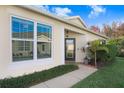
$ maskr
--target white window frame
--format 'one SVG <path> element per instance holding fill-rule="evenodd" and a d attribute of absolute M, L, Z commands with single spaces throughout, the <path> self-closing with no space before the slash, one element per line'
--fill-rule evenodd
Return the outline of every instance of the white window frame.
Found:
<path fill-rule="evenodd" d="M 13 38 L 12 27 L 12 19 L 13 17 L 18 18 L 23 20 L 27 20 L 33 22 L 33 24 L 35 24 L 34 21 L 26 18 L 15 16 L 11 16 L 11 21 L 10 19 L 11 23 L 11 26 L 10 24 L 11 28 L 11 49 L 12 53 L 11 51 L 12 57 L 11 56 L 12 60 L 13 63 L 18 62 L 26 61 L 30 61 L 34 59 L 34 44 L 33 45 L 33 58 L 28 60 L 23 60 L 17 61 L 13 61 L 13 54 L 12 47 L 13 47 L 12 44 L 13 39 L 15 41 L 30 41 L 34 43 L 34 36 L 33 37 L 33 39 L 26 39 L 22 38 L 22 39 L 17 38 Z M 33 31 L 33 35 L 34 35 L 34 30 Z M 34 25 L 34 27 L 35 27 L 35 26 Z"/>
<path fill-rule="evenodd" d="M 31 19 L 29 18 L 23 17 L 16 15 L 12 15 L 14 14 L 10 15 L 10 39 L 11 37 L 10 42 L 10 44 L 11 48 L 10 46 L 11 52 L 11 62 L 13 63 L 17 63 L 28 62 L 29 64 L 29 61 L 40 62 L 52 60 L 53 62 L 53 47 L 54 49 L 53 42 L 53 31 L 54 33 L 53 29 L 53 25 L 51 24 L 36 20 Z M 37 23 L 40 23 L 46 25 L 51 26 L 52 32 L 51 47 L 51 57 L 47 58 L 43 58 L 39 59 L 37 57 Z M 18 18 L 26 20 L 31 21 L 34 23 L 34 27 L 33 36 L 34 34 L 33 39 L 27 39 L 29 40 L 25 39 L 21 39 L 13 38 L 12 35 L 12 17 Z M 14 61 L 13 62 L 13 57 L 12 52 L 13 54 L 12 47 L 12 40 L 24 41 L 22 40 L 27 41 L 32 41 L 33 43 L 33 59 L 29 60 Z"/>

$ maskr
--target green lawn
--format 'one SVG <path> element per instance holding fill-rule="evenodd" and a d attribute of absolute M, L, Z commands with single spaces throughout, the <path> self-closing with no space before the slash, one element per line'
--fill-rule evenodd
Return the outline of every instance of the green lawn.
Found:
<path fill-rule="evenodd" d="M 81 81 L 73 86 L 71 87 L 76 88 L 124 88 L 124 58 L 121 58 L 117 57 L 115 62 L 114 63 L 103 68 L 99 70 L 85 79 Z"/>

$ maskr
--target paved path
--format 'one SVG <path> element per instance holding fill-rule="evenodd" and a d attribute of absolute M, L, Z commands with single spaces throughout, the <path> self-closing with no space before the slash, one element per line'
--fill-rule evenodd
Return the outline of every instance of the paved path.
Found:
<path fill-rule="evenodd" d="M 95 68 L 82 65 L 79 65 L 79 69 L 63 75 L 49 80 L 41 83 L 37 85 L 30 87 L 33 88 L 68 88 L 75 84 L 81 80 L 85 78 L 90 75 L 96 71 L 98 70 L 96 69 Z"/>

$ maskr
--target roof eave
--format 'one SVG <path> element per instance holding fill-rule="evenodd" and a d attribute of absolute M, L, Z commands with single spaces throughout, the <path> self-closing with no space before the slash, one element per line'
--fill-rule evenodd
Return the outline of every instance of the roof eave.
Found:
<path fill-rule="evenodd" d="M 61 22 L 63 22 L 67 24 L 71 25 L 78 28 L 82 30 L 84 30 L 88 32 L 99 36 L 104 38 L 108 39 L 108 37 L 97 33 L 93 32 L 86 28 L 78 26 L 77 24 L 70 22 L 72 23 L 68 22 L 68 20 L 63 19 L 59 17 L 46 12 L 42 11 L 39 9 L 32 6 L 20 5 L 20 7 L 25 8 L 30 10 L 41 14 L 51 18 L 57 20 Z"/>

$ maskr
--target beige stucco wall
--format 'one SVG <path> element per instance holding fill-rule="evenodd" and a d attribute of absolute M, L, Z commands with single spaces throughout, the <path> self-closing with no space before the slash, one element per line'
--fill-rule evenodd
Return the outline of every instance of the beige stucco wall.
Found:
<path fill-rule="evenodd" d="M 64 45 L 63 47 L 64 41 L 64 29 L 61 23 L 57 21 L 50 18 L 45 17 L 41 15 L 25 9 L 14 6 L 0 6 L 0 25 L 0 43 L 1 41 L 0 48 L 0 74 L 1 72 L 0 77 L 1 78 L 8 76 L 16 76 L 41 70 L 46 69 L 59 65 L 64 64 Z M 39 60 L 35 59 L 31 61 L 16 62 L 12 62 L 12 55 L 11 34 L 11 26 L 10 28 L 11 22 L 10 23 L 11 19 L 10 21 L 11 16 L 15 16 L 25 18 L 30 19 L 36 22 L 40 22 L 46 24 L 48 24 L 52 26 L 53 31 L 52 36 L 53 34 L 52 47 L 52 58 Z"/>
<path fill-rule="evenodd" d="M 64 30 L 67 29 L 80 33 L 83 33 L 81 34 L 72 34 L 71 36 L 76 38 L 77 39 L 76 44 L 77 49 L 76 54 L 76 61 L 79 62 L 83 60 L 83 57 L 81 56 L 85 56 L 81 53 L 81 47 L 86 44 L 87 41 L 96 39 L 100 38 L 100 37 L 87 32 L 77 28 L 68 24 L 63 23 L 56 20 L 42 15 L 26 9 L 21 8 L 17 6 L 0 6 L 0 43 L 1 43 L 0 46 L 0 78 L 2 78 L 12 76 L 16 76 L 34 72 L 35 71 L 39 71 L 45 69 L 46 69 L 59 65 L 64 64 L 64 52 L 65 54 L 64 45 Z M 52 32 L 53 30 L 52 37 L 52 58 L 47 59 L 37 60 L 35 57 L 34 60 L 19 62 L 12 62 L 12 54 L 11 29 L 11 16 L 15 16 L 17 17 L 29 19 L 35 22 L 35 26 L 36 26 L 36 22 L 39 22 L 53 26 L 52 27 Z M 85 35 L 82 35 L 83 34 Z"/>

